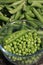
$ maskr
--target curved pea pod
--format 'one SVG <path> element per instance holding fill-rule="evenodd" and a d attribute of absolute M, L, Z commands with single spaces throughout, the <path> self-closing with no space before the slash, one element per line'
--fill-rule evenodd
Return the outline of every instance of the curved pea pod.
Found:
<path fill-rule="evenodd" d="M 26 33 L 27 33 L 28 30 L 23 30 L 23 29 L 19 31 L 18 30 L 17 35 L 16 33 L 15 31 L 14 36 L 16 34 L 16 36 L 14 39 L 15 41 L 17 39 Z"/>
<path fill-rule="evenodd" d="M 0 20 L 2 20 L 6 22 L 10 22 L 10 19 L 9 18 L 5 16 L 0 13 Z"/>
<path fill-rule="evenodd" d="M 17 12 L 22 9 L 22 8 L 24 4 L 24 2 L 22 3 L 18 6 L 16 7 L 18 8 L 12 9 L 13 10 L 8 9 L 11 14 L 13 14 Z"/>
<path fill-rule="evenodd" d="M 17 1 L 11 4 L 10 6 L 14 6 L 13 7 L 18 5 L 22 3 L 24 1 L 22 0 L 18 1 Z"/>
<path fill-rule="evenodd" d="M 14 41 L 27 32 L 26 30 L 21 30 L 21 31 L 16 32 L 4 38 L 4 40 L 6 42 L 6 38 L 9 42 L 8 43 L 10 43 L 10 42 Z M 11 41 L 10 39 L 12 39 Z M 11 38 L 9 39 L 9 38 Z M 10 41 L 9 40 L 10 40 Z"/>
<path fill-rule="evenodd" d="M 40 2 L 36 1 L 32 1 L 34 2 L 30 5 L 34 7 L 42 8 L 42 4 L 41 6 Z"/>
<path fill-rule="evenodd" d="M 6 6 L 6 7 L 8 11 L 15 10 L 9 6 Z M 10 13 L 10 12 L 9 11 L 9 13 Z"/>
<path fill-rule="evenodd" d="M 36 26 L 34 19 L 29 16 L 26 14 L 26 18 L 28 21 L 27 22 L 31 24 L 33 27 L 37 28 L 37 24 Z"/>
<path fill-rule="evenodd" d="M 43 18 L 35 8 L 33 8 L 33 11 L 36 16 L 41 23 L 43 24 Z"/>
<path fill-rule="evenodd" d="M 18 11 L 15 16 L 14 20 L 18 20 L 21 15 L 21 11 Z"/>

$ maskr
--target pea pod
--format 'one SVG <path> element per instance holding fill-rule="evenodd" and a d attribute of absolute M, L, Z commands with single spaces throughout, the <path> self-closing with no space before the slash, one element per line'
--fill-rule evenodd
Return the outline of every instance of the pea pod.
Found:
<path fill-rule="evenodd" d="M 28 21 L 26 22 L 30 23 L 33 27 L 37 28 L 37 25 L 35 24 L 36 23 L 31 20 L 35 20 L 26 14 L 26 18 Z"/>
<path fill-rule="evenodd" d="M 10 22 L 10 19 L 9 18 L 5 16 L 0 14 L 0 20 L 2 20 L 6 22 Z"/>
<path fill-rule="evenodd" d="M 35 7 L 42 8 L 42 5 L 37 1 L 33 1 L 32 5 L 31 6 Z"/>
<path fill-rule="evenodd" d="M 11 39 L 11 36 L 14 36 L 15 38 L 12 38 L 13 39 L 8 42 L 9 43 L 19 38 L 20 36 L 22 36 L 23 34 L 26 33 L 27 31 L 24 30 L 19 31 L 16 33 L 16 32 L 14 34 L 10 35 L 10 37 L 8 36 L 4 40 L 8 38 L 9 41 L 9 38 Z M 15 35 L 17 36 L 15 37 Z M 9 38 L 8 38 L 9 37 Z"/>
<path fill-rule="evenodd" d="M 33 8 L 33 11 L 36 16 L 43 25 L 43 18 L 35 8 Z"/>
<path fill-rule="evenodd" d="M 17 1 L 11 4 L 10 6 L 16 6 L 22 3 L 24 1 L 22 0 L 21 1 Z"/>
<path fill-rule="evenodd" d="M 19 5 L 16 9 L 10 10 L 8 11 L 12 14 L 13 14 L 20 10 L 21 10 L 21 9 L 24 4 L 24 1 L 23 3 Z"/>
<path fill-rule="evenodd" d="M 18 20 L 21 15 L 21 11 L 18 11 L 15 16 L 14 20 Z"/>
<path fill-rule="evenodd" d="M 28 0 L 28 3 L 32 4 L 34 1 L 36 2 L 40 2 L 38 3 L 43 4 L 43 1 L 41 0 L 42 1 L 38 0 Z"/>

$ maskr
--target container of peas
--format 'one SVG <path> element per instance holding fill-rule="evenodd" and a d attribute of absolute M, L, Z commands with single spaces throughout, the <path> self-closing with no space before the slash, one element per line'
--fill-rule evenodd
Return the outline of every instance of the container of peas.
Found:
<path fill-rule="evenodd" d="M 22 21 L 15 21 L 17 22 L 9 23 L 8 23 L 1 28 L 0 31 L 0 38 L 1 42 L 0 40 L 1 45 L 0 43 L 0 49 L 8 61 L 9 61 L 14 64 L 19 65 L 27 65 L 36 63 L 41 57 L 42 55 L 43 57 L 43 31 L 39 30 L 40 31 L 36 30 L 33 29 L 31 31 L 27 26 L 25 22 L 27 21 L 23 22 L 25 21 L 20 22 Z"/>

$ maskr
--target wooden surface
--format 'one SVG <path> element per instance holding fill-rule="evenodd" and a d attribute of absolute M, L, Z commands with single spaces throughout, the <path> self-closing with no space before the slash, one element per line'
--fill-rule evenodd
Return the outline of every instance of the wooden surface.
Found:
<path fill-rule="evenodd" d="M 8 61 L 7 61 L 3 55 L 4 54 L 0 54 L 0 65 L 14 65 L 12 64 Z M 40 60 L 35 64 L 33 65 L 43 65 L 43 55 Z"/>

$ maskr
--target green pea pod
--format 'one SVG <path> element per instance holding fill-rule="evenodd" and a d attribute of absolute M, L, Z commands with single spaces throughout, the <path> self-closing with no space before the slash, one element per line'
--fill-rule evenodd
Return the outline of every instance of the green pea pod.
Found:
<path fill-rule="evenodd" d="M 28 0 L 28 3 L 31 4 L 35 1 L 36 2 L 40 2 L 38 3 L 43 4 L 43 0 L 39 1 L 41 0 Z"/>
<path fill-rule="evenodd" d="M 31 11 L 31 7 L 29 6 L 24 5 L 24 9 L 27 13 L 28 14 L 33 17 L 35 17 L 34 13 Z"/>
<path fill-rule="evenodd" d="M 36 16 L 41 23 L 43 24 L 43 18 L 35 8 L 33 8 L 33 11 Z"/>
<path fill-rule="evenodd" d="M 8 9 L 11 14 L 13 14 L 22 9 L 22 8 L 24 4 L 24 2 L 22 3 L 18 6 L 17 7 L 16 9 L 11 9 L 13 10 Z"/>
<path fill-rule="evenodd" d="M 2 20 L 6 22 L 10 22 L 9 18 L 5 16 L 0 14 L 0 20 Z"/>
<path fill-rule="evenodd" d="M 14 10 L 14 9 L 8 6 L 6 6 L 7 10 L 9 11 Z"/>
<path fill-rule="evenodd" d="M 22 3 L 24 1 L 22 0 L 21 1 L 17 1 L 11 4 L 10 6 L 16 6 Z"/>
<path fill-rule="evenodd" d="M 26 30 L 21 30 L 10 35 L 10 36 L 8 36 L 6 38 L 4 38 L 5 41 L 6 39 L 9 40 L 9 37 L 10 39 L 13 39 L 9 41 L 8 43 L 13 41 L 19 38 L 19 37 L 22 36 L 23 34 L 27 32 Z M 12 37 L 12 38 L 11 37 Z M 14 38 L 13 37 L 14 37 Z"/>
<path fill-rule="evenodd" d="M 34 19 L 30 17 L 30 16 L 26 14 L 26 18 L 28 21 L 27 22 L 31 24 L 33 27 L 37 28 L 37 24 L 36 26 L 35 21 L 34 22 L 31 20 L 35 20 Z"/>
<path fill-rule="evenodd" d="M 37 1 L 33 1 L 33 2 L 31 6 L 35 7 L 42 8 L 42 5 L 38 2 Z"/>
<path fill-rule="evenodd" d="M 21 15 L 21 11 L 18 11 L 15 16 L 15 19 L 13 20 L 18 20 Z"/>

